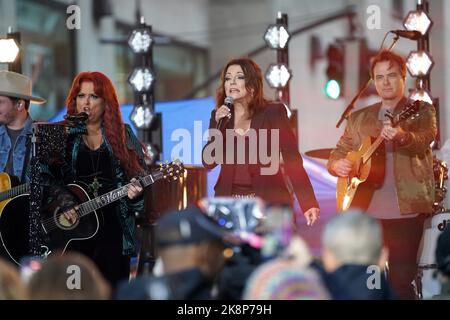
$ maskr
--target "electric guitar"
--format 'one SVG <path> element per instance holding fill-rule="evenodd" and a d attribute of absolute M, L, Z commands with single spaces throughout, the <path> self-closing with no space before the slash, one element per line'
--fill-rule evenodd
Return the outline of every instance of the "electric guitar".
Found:
<path fill-rule="evenodd" d="M 42 248 L 42 256 L 45 257 L 57 250 L 64 253 L 71 242 L 89 239 L 96 235 L 100 227 L 99 217 L 96 211 L 118 200 L 127 196 L 130 183 L 93 199 L 89 196 L 88 189 L 81 183 L 74 183 L 66 186 L 79 204 L 62 212 L 61 205 L 56 199 L 42 209 L 40 225 L 45 244 Z M 29 255 L 29 221 L 28 217 L 29 207 L 29 194 L 23 194 L 11 200 L 0 217 L 0 238 L 7 254 L 12 261 L 19 265 L 22 257 Z M 177 160 L 168 164 L 163 165 L 152 173 L 138 179 L 141 185 L 145 188 L 162 179 L 169 181 L 177 180 L 184 171 L 183 164 Z M 69 221 L 63 213 L 73 209 L 77 212 L 75 221 Z"/>
<path fill-rule="evenodd" d="M 17 196 L 21 194 L 28 193 L 29 191 L 29 184 L 18 184 L 20 183 L 19 179 L 15 176 L 11 176 L 5 172 L 1 172 L 0 175 L 0 216 L 2 213 L 4 208 L 10 200 L 12 198 Z"/>
<path fill-rule="evenodd" d="M 360 207 L 366 210 L 376 185 L 384 179 L 384 162 L 374 163 L 373 155 L 384 139 L 381 134 L 372 142 L 373 138 L 369 136 L 364 139 L 357 151 L 350 151 L 345 158 L 353 163 L 353 168 L 347 177 L 338 177 L 337 182 L 336 196 L 337 200 L 337 211 L 344 211 L 351 207 Z M 385 116 L 390 119 L 393 128 L 403 121 L 409 118 L 415 118 L 419 116 L 419 103 L 415 102 L 408 105 L 398 114 L 394 116 L 391 112 L 387 111 Z"/>

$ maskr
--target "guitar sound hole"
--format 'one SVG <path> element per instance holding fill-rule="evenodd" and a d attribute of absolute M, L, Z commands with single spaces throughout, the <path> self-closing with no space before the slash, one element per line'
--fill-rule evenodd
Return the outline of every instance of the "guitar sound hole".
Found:
<path fill-rule="evenodd" d="M 57 226 L 61 229 L 65 230 L 69 230 L 74 228 L 78 225 L 79 221 L 79 217 L 76 217 L 76 220 L 73 222 L 69 221 L 63 213 L 57 213 L 55 216 L 55 221 Z"/>

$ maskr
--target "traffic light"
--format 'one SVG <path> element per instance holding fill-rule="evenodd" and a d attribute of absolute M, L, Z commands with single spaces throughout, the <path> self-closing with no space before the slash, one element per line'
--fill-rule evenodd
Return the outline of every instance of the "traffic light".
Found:
<path fill-rule="evenodd" d="M 343 94 L 344 82 L 344 57 L 344 48 L 337 44 L 330 44 L 328 48 L 326 53 L 328 64 L 326 71 L 327 79 L 324 89 L 326 96 L 332 99 L 336 99 L 340 98 Z"/>

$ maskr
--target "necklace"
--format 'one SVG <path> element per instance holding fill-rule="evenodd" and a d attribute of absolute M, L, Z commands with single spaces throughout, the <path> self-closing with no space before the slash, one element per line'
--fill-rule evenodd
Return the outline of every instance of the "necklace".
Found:
<path fill-rule="evenodd" d="M 95 175 L 93 180 L 91 184 L 87 184 L 95 197 L 98 197 L 98 192 L 102 185 L 98 180 L 97 177 L 101 155 L 100 147 L 96 150 L 95 151 L 91 149 L 86 140 L 86 139 L 83 138 L 85 144 L 89 150 L 90 151 L 88 151 L 91 162 L 93 173 Z M 94 165 L 94 158 L 93 153 L 97 153 L 97 159 L 95 167 Z"/>

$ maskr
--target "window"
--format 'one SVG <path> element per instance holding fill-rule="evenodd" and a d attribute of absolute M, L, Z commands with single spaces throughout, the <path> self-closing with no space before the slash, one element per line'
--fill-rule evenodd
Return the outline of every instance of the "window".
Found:
<path fill-rule="evenodd" d="M 33 94 L 45 98 L 48 102 L 43 105 L 31 105 L 30 113 L 34 120 L 47 120 L 55 114 L 65 103 L 66 95 L 70 87 L 74 71 L 74 35 L 66 27 L 66 5 L 48 0 L 41 1 L 29 0 L 18 0 L 16 4 L 17 20 L 17 29 L 21 34 L 21 40 L 23 53 L 22 68 L 22 73 L 30 77 L 33 82 Z"/>
<path fill-rule="evenodd" d="M 404 4 L 403 0 L 393 0 L 392 2 L 393 16 L 398 19 L 402 21 L 404 17 Z"/>

